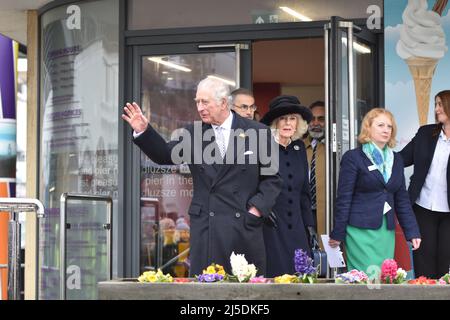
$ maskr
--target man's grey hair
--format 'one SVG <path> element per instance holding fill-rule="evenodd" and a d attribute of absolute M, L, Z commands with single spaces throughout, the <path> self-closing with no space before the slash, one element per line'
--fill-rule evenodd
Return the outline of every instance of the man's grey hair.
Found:
<path fill-rule="evenodd" d="M 217 103 L 221 103 L 221 99 L 225 99 L 228 109 L 230 109 L 229 97 L 230 95 L 230 89 L 228 85 L 222 81 L 212 78 L 205 78 L 198 83 L 197 90 L 201 89 L 205 89 L 211 91 Z"/>

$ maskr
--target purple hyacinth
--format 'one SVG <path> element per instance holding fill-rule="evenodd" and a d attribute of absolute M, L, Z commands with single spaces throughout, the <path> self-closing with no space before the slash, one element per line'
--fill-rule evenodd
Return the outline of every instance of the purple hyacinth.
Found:
<path fill-rule="evenodd" d="M 211 282 L 222 281 L 224 277 L 222 275 L 215 273 L 213 274 L 203 274 L 199 276 L 198 277 L 198 281 L 201 282 Z"/>
<path fill-rule="evenodd" d="M 296 272 L 302 275 L 304 274 L 311 275 L 316 273 L 316 269 L 313 265 L 313 261 L 312 260 L 304 250 L 300 249 L 296 249 L 295 251 L 295 255 L 294 259 L 295 267 Z"/>

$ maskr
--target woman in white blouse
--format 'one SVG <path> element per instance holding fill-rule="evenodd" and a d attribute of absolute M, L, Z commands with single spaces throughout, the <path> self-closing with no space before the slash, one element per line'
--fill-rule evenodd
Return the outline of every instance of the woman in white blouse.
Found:
<path fill-rule="evenodd" d="M 449 272 L 450 264 L 450 191 L 448 187 L 450 180 L 450 166 L 448 165 L 450 153 L 450 89 L 438 93 L 435 97 L 435 112 L 436 124 L 421 126 L 415 136 L 400 153 L 404 160 L 405 167 L 414 165 L 414 172 L 411 178 L 408 190 L 422 237 L 422 242 L 420 248 L 414 251 L 414 265 L 415 277 L 424 276 L 436 279 Z"/>

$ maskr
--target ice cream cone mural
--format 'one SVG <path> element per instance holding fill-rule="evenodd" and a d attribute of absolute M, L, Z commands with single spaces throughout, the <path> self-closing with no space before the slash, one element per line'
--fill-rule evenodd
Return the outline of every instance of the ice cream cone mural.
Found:
<path fill-rule="evenodd" d="M 396 49 L 397 53 L 408 65 L 414 84 L 419 122 L 421 126 L 427 123 L 430 101 L 430 95 L 432 80 L 436 67 L 439 61 L 444 55 L 447 50 L 445 43 L 445 34 L 441 25 L 441 15 L 446 5 L 448 0 L 437 0 L 432 10 L 428 10 L 428 5 L 427 0 L 408 0 L 408 4 L 404 11 L 402 16 L 403 22 L 400 32 L 400 39 L 397 43 Z"/>

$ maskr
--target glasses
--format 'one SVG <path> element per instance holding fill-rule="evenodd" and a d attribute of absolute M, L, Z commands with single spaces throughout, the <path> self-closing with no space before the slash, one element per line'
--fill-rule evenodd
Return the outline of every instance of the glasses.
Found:
<path fill-rule="evenodd" d="M 233 105 L 236 107 L 243 110 L 247 111 L 249 110 L 254 111 L 258 108 L 257 107 L 255 104 L 251 105 L 242 104 L 242 105 L 238 106 L 240 105 Z"/>

